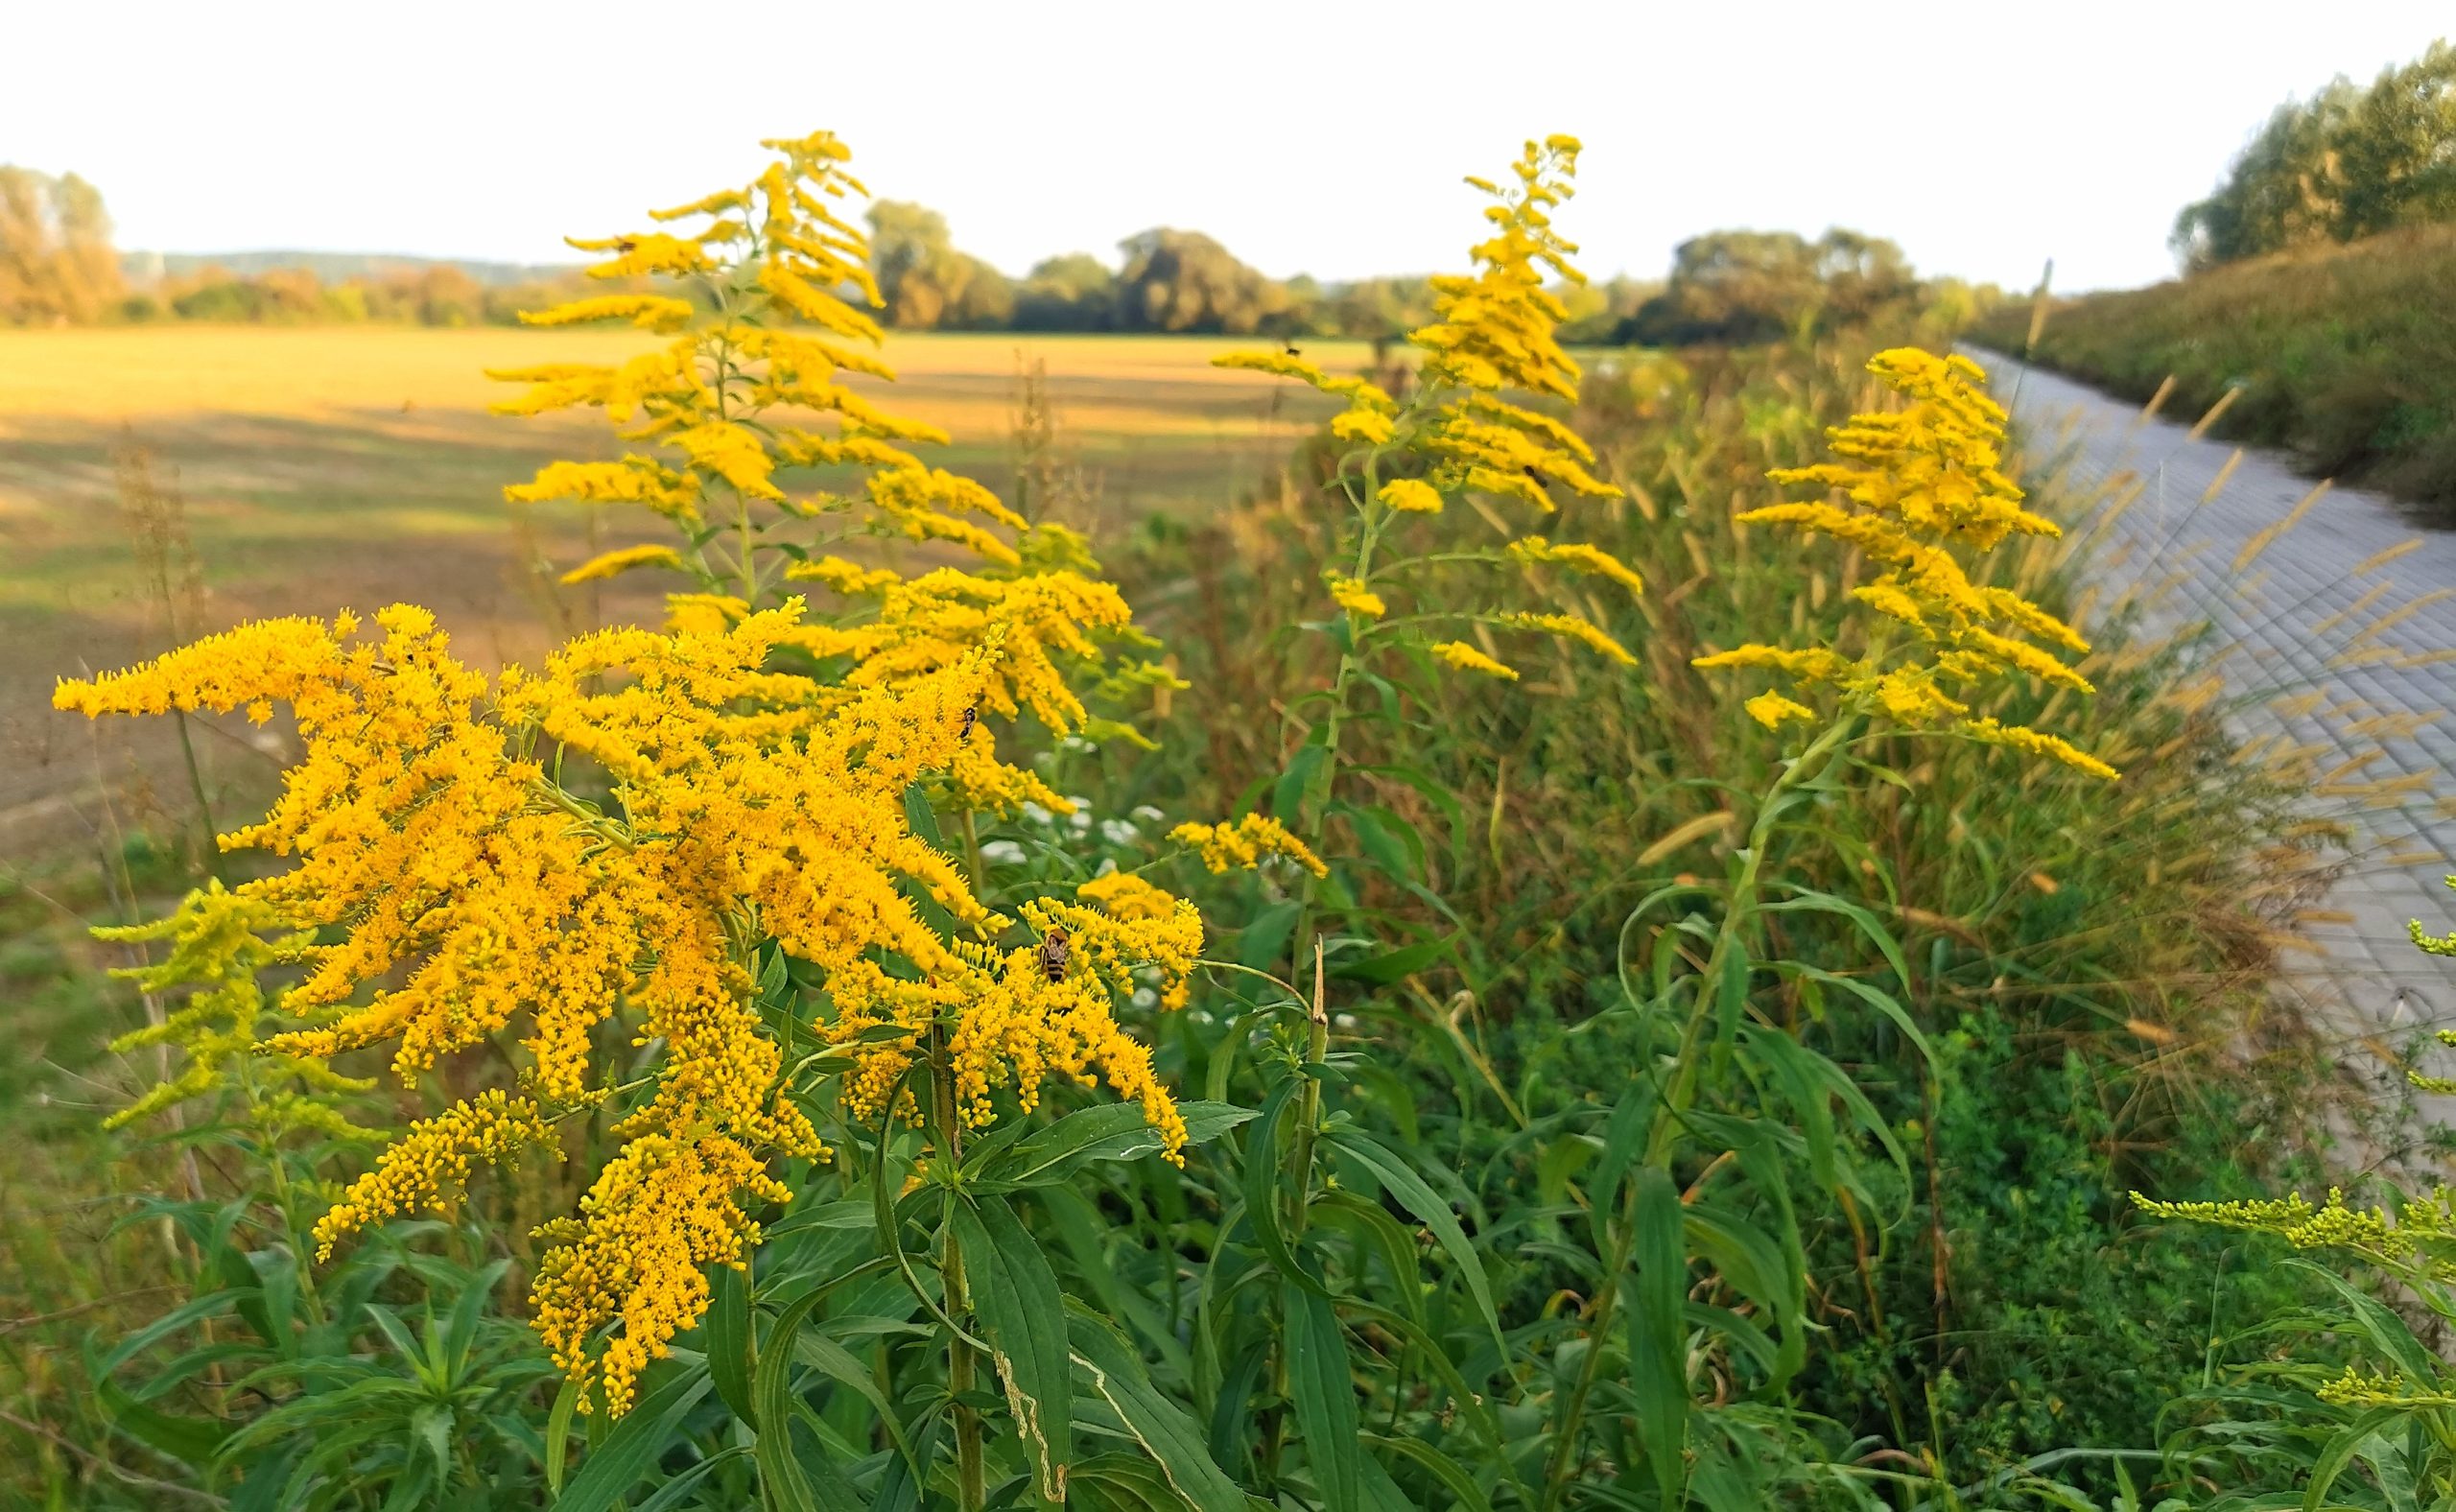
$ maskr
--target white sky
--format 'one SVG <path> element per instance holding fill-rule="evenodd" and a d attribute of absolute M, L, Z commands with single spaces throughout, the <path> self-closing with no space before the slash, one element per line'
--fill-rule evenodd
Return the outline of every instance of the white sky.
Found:
<path fill-rule="evenodd" d="M 2026 287 L 2051 254 L 2062 290 L 2139 284 L 2172 272 L 2164 239 L 2177 208 L 2203 194 L 2274 105 L 2345 71 L 2363 81 L 2456 27 L 2447 0 L 1987 3 L 1431 3 L 905 0 L 871 6 L 714 0 L 703 3 L 128 4 L 9 5 L 0 160 L 82 173 L 104 189 L 124 247 L 190 251 L 281 248 L 555 262 L 561 235 L 629 230 L 645 209 L 749 177 L 763 160 L 756 137 L 837 130 L 873 191 L 943 210 L 959 245 L 1012 272 L 1066 249 L 1112 257 L 1119 239 L 1155 224 L 1207 230 L 1265 272 L 1332 278 L 1457 266 L 1477 224 L 1462 173 L 1497 174 L 1526 136 L 1567 130 L 1587 141 L 1582 195 L 1561 217 L 1592 272 L 1660 275 L 1677 241 L 1712 227 L 1857 228 L 1898 240 L 1920 269 Z M 739 57 L 735 64 L 688 60 L 699 44 Z"/>

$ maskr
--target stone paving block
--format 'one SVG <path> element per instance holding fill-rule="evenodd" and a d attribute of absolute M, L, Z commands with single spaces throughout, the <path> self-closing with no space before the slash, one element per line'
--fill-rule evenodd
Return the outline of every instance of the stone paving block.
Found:
<path fill-rule="evenodd" d="M 2431 657 L 2456 648 L 2456 532 L 2421 530 L 2386 496 L 2331 485 L 2289 531 L 2276 530 L 2318 486 L 2275 454 L 2248 449 L 2214 498 L 2203 498 L 2237 449 L 2230 442 L 2188 435 L 2194 415 L 2142 419 L 2137 406 L 1992 353 L 1974 353 L 2028 439 L 2033 479 L 2062 471 L 2069 484 L 2112 499 L 2075 532 L 2097 533 L 2106 600 L 2138 595 L 2149 626 L 2167 631 L 2206 619 L 2226 653 L 2219 665 L 2233 694 L 2272 696 L 2245 705 L 2236 719 L 2246 736 L 2281 735 L 2321 747 L 2320 770 L 2359 762 L 2343 783 L 2405 778 L 2427 786 L 2370 802 L 2349 793 L 2314 797 L 2316 810 L 2351 825 L 2354 856 L 2321 907 L 2349 920 L 2308 927 L 2326 956 L 2288 955 L 2291 987 L 2350 1037 L 2408 1035 L 2422 1028 L 2456 1025 L 2456 962 L 2421 954 L 2409 942 L 2409 919 L 2437 934 L 2456 930 L 2456 893 L 2443 884 L 2456 863 L 2456 787 L 2445 778 L 2456 741 L 2456 660 Z M 2435 717 L 2400 740 L 2348 728 L 2349 723 L 2401 715 Z M 2277 701 L 2320 691 L 2324 713 L 2280 711 Z"/>

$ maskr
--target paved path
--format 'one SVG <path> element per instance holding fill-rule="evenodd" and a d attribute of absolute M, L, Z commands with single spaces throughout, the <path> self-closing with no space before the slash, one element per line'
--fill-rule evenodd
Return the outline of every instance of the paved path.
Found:
<path fill-rule="evenodd" d="M 2240 720 L 2250 738 L 2281 737 L 2314 745 L 2320 773 L 2370 755 L 2369 764 L 2325 787 L 2317 804 L 2354 826 L 2352 862 L 2324 906 L 2347 919 L 2309 925 L 2327 956 L 2285 963 L 2350 1034 L 2456 1023 L 2456 963 L 2423 955 L 2410 943 L 2406 921 L 2419 918 L 2433 934 L 2456 930 L 2456 895 L 2443 882 L 2456 865 L 2456 779 L 2442 781 L 2456 763 L 2456 532 L 2421 530 L 2386 496 L 2332 487 L 2243 568 L 2234 564 L 2310 495 L 2315 484 L 2272 452 L 2244 451 L 2213 499 L 2202 499 L 2238 450 L 2230 442 L 2189 437 L 2191 417 L 2142 419 L 2139 408 L 2053 374 L 1981 351 L 1994 392 L 2012 409 L 2037 453 L 2059 456 L 2073 484 L 2104 495 L 2094 519 L 2110 590 L 2130 586 L 2160 594 L 2153 614 L 2170 626 L 2206 617 L 2214 623 L 2230 692 L 2276 696 L 2246 703 Z M 2345 791 L 2385 778 L 2396 791 Z"/>

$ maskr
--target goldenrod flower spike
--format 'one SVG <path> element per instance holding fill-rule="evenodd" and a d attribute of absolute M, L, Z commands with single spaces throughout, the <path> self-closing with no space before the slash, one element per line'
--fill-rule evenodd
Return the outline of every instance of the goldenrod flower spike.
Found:
<path fill-rule="evenodd" d="M 1476 673 L 1501 680 L 1518 681 L 1521 674 L 1514 669 L 1467 643 L 1458 640 L 1433 644 L 1429 650 L 1434 657 L 1451 668 Z"/>
<path fill-rule="evenodd" d="M 1015 531 L 1024 523 L 978 484 L 927 465 L 901 443 L 945 443 L 939 428 L 888 414 L 840 381 L 849 372 L 892 379 L 893 371 L 879 356 L 883 328 L 841 294 L 879 305 L 865 236 L 832 206 L 861 187 L 841 168 L 849 154 L 831 134 L 767 143 L 780 158 L 750 182 L 652 215 L 664 223 L 707 221 L 696 234 L 656 231 L 573 243 L 610 256 L 587 270 L 593 277 L 666 279 L 697 295 L 630 293 L 595 296 L 522 315 L 528 324 L 561 325 L 621 319 L 675 339 L 621 365 L 558 364 L 495 371 L 490 376 L 530 387 L 496 410 L 525 415 L 579 406 L 602 408 L 626 439 L 646 445 L 614 462 L 553 462 L 505 492 L 510 502 L 639 503 L 696 532 L 712 519 L 731 527 L 717 558 L 696 544 L 689 566 L 712 591 L 724 579 L 754 603 L 776 579 L 760 568 L 769 509 L 805 517 L 857 510 L 856 501 L 833 494 L 793 495 L 775 480 L 781 466 L 845 465 L 862 469 L 860 530 L 954 543 L 1001 567 L 1018 566 L 1015 549 L 982 523 Z"/>
<path fill-rule="evenodd" d="M 2087 653 L 2088 643 L 2074 628 L 2010 590 L 1972 581 L 1959 552 L 1980 556 L 2013 534 L 2054 536 L 2058 527 L 2021 507 L 2022 492 L 1998 471 L 2006 413 L 1979 389 L 1985 374 L 1966 358 L 1902 348 L 1877 354 L 1868 368 L 1908 402 L 1899 411 L 1860 414 L 1828 432 L 1830 449 L 1845 461 L 1768 473 L 1776 483 L 1822 484 L 1829 498 L 1771 505 L 1736 516 L 1744 524 L 1786 526 L 1831 536 L 1856 547 L 1883 569 L 1876 580 L 1853 590 L 1854 600 L 1909 635 L 1899 660 L 1876 653 L 1854 661 L 1826 649 L 1787 650 L 1753 644 L 1693 659 L 1700 670 L 1759 667 L 1781 671 L 1798 684 L 1834 687 L 1847 710 L 2023 751 L 2111 780 L 2117 771 L 2060 737 L 1970 713 L 1976 688 L 2015 673 L 2084 694 L 2093 691 L 2087 679 L 2039 641 L 2068 652 Z M 1807 705 L 1768 693 L 1748 700 L 1750 715 L 1772 728 L 1802 717 Z"/>
<path fill-rule="evenodd" d="M 1317 878 L 1327 876 L 1328 868 L 1317 855 L 1275 818 L 1250 814 L 1233 821 L 1217 824 L 1185 823 L 1169 831 L 1169 839 L 1193 848 L 1206 867 L 1216 873 L 1256 868 L 1268 855 L 1285 857 Z"/>

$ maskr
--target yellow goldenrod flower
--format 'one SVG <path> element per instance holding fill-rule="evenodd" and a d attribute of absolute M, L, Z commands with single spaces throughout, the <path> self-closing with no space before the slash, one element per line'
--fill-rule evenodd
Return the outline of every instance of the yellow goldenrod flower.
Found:
<path fill-rule="evenodd" d="M 1387 413 L 1396 407 L 1388 392 L 1361 378 L 1330 375 L 1316 365 L 1298 356 L 1277 351 L 1249 351 L 1223 355 L 1213 360 L 1214 366 L 1264 372 L 1293 378 L 1316 390 L 1349 399 L 1353 408 Z"/>
<path fill-rule="evenodd" d="M 523 324 L 548 326 L 590 322 L 606 319 L 626 319 L 639 328 L 669 334 L 687 325 L 695 311 L 687 300 L 649 295 L 619 295 L 591 297 L 560 304 L 542 311 L 522 311 L 519 318 Z"/>
<path fill-rule="evenodd" d="M 1506 550 L 1511 558 L 1525 563 L 1558 563 L 1589 575 L 1606 578 L 1625 587 L 1633 596 L 1642 592 L 1642 580 L 1635 571 L 1600 548 L 1585 543 L 1554 543 L 1540 535 L 1528 535 L 1512 542 Z"/>
<path fill-rule="evenodd" d="M 1206 867 L 1216 873 L 1255 868 L 1268 855 L 1285 857 L 1318 878 L 1328 876 L 1328 867 L 1316 854 L 1274 817 L 1249 814 L 1234 821 L 1217 824 L 1184 823 L 1169 831 L 1169 839 L 1193 848 Z"/>
<path fill-rule="evenodd" d="M 413 1125 L 386 1150 L 374 1169 L 352 1183 L 340 1199 L 314 1226 L 318 1259 L 329 1259 L 339 1240 L 350 1233 L 400 1214 L 446 1214 L 453 1210 L 474 1164 L 500 1164 L 531 1146 L 548 1145 L 551 1135 L 535 1104 L 494 1088 Z"/>
<path fill-rule="evenodd" d="M 1440 513 L 1444 505 L 1441 494 L 1429 484 L 1415 479 L 1397 479 L 1383 484 L 1379 491 L 1378 498 L 1393 509 L 1401 512 Z"/>
<path fill-rule="evenodd" d="M 1118 919 L 1137 921 L 1172 918 L 1180 900 L 1135 874 L 1120 871 L 1090 879 L 1076 887 L 1076 898 L 1101 908 Z"/>
<path fill-rule="evenodd" d="M 1769 691 L 1747 699 L 1744 706 L 1750 717 L 1769 729 L 1778 728 L 1787 721 L 1813 721 L 1816 717 L 1814 711 L 1778 693 Z"/>
<path fill-rule="evenodd" d="M 1533 630 L 1578 642 L 1624 665 L 1635 665 L 1635 656 L 1605 631 L 1581 616 L 1570 613 L 1508 612 L 1496 616 L 1495 623 L 1508 627 Z"/>
<path fill-rule="evenodd" d="M 2372 1374 L 2350 1364 L 2341 1376 L 2318 1388 L 2314 1394 L 2323 1402 L 2336 1406 L 2361 1407 L 2436 1408 L 2456 1407 L 2456 1396 L 2419 1389 L 2409 1379 L 2397 1374 Z"/>
<path fill-rule="evenodd" d="M 1495 659 L 1468 643 L 1453 640 L 1435 644 L 1429 649 L 1438 660 L 1454 669 L 1475 672 L 1500 679 L 1514 681 L 1519 680 L 1520 674 L 1516 670 Z"/>
<path fill-rule="evenodd" d="M 460 1102 L 405 1134 L 318 1224 L 319 1248 L 390 1214 L 448 1208 L 475 1165 L 550 1142 L 549 1118 L 602 1099 L 589 1064 L 604 1020 L 629 1016 L 634 1045 L 659 1047 L 646 1091 L 616 1128 L 623 1146 L 600 1170 L 578 1217 L 549 1225 L 535 1285 L 537 1325 L 563 1369 L 624 1410 L 639 1372 L 705 1311 L 707 1264 L 738 1263 L 759 1235 L 750 1212 L 791 1195 L 768 1174 L 773 1159 L 825 1155 L 761 1017 L 739 931 L 744 919 L 825 982 L 834 1012 L 812 1032 L 859 1051 L 847 1101 L 877 1111 L 929 1024 L 951 1019 L 970 1121 L 986 1121 L 997 1085 L 1032 1097 L 1047 1075 L 1101 1080 L 1136 1101 L 1173 1152 L 1185 1130 L 1145 1051 L 1108 1014 L 1149 970 L 1177 1003 L 1202 943 L 1192 907 L 1026 905 L 1026 923 L 1073 935 L 1074 969 L 1051 982 L 1026 949 L 1004 955 L 946 940 L 915 910 L 914 889 L 987 938 L 1010 927 L 980 902 L 952 860 L 910 832 L 907 792 L 984 748 L 974 712 L 996 697 L 1065 716 L 1046 669 L 1082 633 L 1067 616 L 1115 590 L 1042 578 L 995 585 L 1010 622 L 984 615 L 961 577 L 913 583 L 920 623 L 891 618 L 878 653 L 842 686 L 767 670 L 778 650 L 802 643 L 801 604 L 759 612 L 718 594 L 688 597 L 676 630 L 607 629 L 571 641 L 533 673 L 511 668 L 492 681 L 460 665 L 426 611 L 398 605 L 378 614 L 379 640 L 356 640 L 356 621 L 272 620 L 209 638 L 129 672 L 59 687 L 55 703 L 91 714 L 233 708 L 276 699 L 291 704 L 307 752 L 266 819 L 223 839 L 293 858 L 293 869 L 197 901 L 181 925 L 190 964 L 277 919 L 306 972 L 283 1004 L 326 1020 L 266 1041 L 263 1052 L 305 1064 L 385 1044 L 405 1081 L 523 1023 L 524 1097 L 491 1091 Z M 612 791 L 601 807 L 557 787 L 530 750 L 600 768 Z M 915 640 L 945 613 L 971 614 L 968 645 Z M 910 1029 L 902 1045 L 864 1033 L 882 1021 Z M 908 961 L 922 980 L 888 979 L 877 961 Z"/>
<path fill-rule="evenodd" d="M 1334 600 L 1342 610 L 1368 619 L 1379 619 L 1386 615 L 1386 606 L 1383 601 L 1358 579 L 1334 572 L 1326 575 L 1327 583 Z"/>
<path fill-rule="evenodd" d="M 2013 534 L 2052 536 L 2058 527 L 2021 507 L 2021 491 L 1998 471 L 2005 413 L 1979 390 L 1985 374 L 1967 359 L 1904 348 L 1877 353 L 1868 367 L 1908 402 L 1897 412 L 1861 414 L 1827 433 L 1836 461 L 1769 473 L 1774 482 L 1821 484 L 1829 499 L 1777 504 L 1741 513 L 1740 523 L 1788 526 L 1846 541 L 1883 568 L 1876 580 L 1854 589 L 1853 598 L 1912 634 L 1907 659 L 1892 665 L 1883 651 L 1854 661 L 1829 650 L 1746 646 L 1693 660 L 1700 669 L 1763 666 L 1841 691 L 1845 708 L 1884 717 L 1905 727 L 1953 733 L 2050 759 L 2101 778 L 2115 778 L 2115 769 L 2056 736 L 1971 715 L 1973 689 L 2013 673 L 2086 694 L 2091 683 L 2037 641 L 2083 654 L 2090 647 L 2074 628 L 2010 590 L 1973 582 L 1955 548 L 1983 555 Z"/>
<path fill-rule="evenodd" d="M 1390 442 L 1394 433 L 1389 416 L 1378 411 L 1366 409 L 1352 409 L 1335 415 L 1330 424 L 1333 435 L 1342 439 L 1378 444 Z"/>
<path fill-rule="evenodd" d="M 664 567 L 678 571 L 687 570 L 687 563 L 670 547 L 651 543 L 607 552 L 562 575 L 558 581 L 567 585 L 610 579 L 626 572 L 646 567 Z"/>

